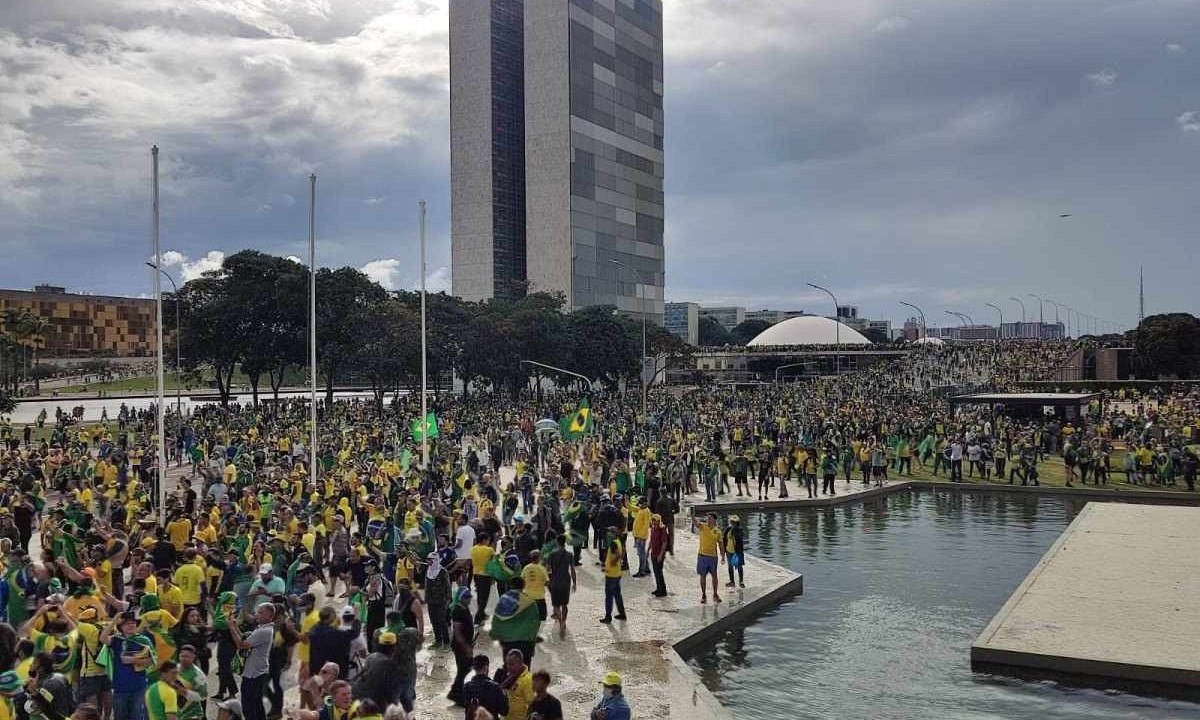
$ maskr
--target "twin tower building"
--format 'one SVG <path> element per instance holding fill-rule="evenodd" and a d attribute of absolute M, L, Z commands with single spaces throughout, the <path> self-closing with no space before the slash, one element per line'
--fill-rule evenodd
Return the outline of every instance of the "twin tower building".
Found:
<path fill-rule="evenodd" d="M 469 300 L 516 297 L 527 292 L 562 292 L 570 310 L 593 305 L 615 305 L 622 313 L 662 323 L 664 308 L 664 207 L 663 24 L 661 0 L 450 0 L 452 241 L 452 293 Z"/>

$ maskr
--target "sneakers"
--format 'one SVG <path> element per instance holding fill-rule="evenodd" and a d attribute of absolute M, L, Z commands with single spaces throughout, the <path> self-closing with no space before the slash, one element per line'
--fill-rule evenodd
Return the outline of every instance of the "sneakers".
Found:
<path fill-rule="evenodd" d="M 619 614 L 615 616 L 614 616 L 616 620 L 621 620 L 623 621 L 627 619 L 627 616 L 624 614 Z"/>
<path fill-rule="evenodd" d="M 665 597 L 666 597 L 668 593 L 664 592 L 660 592 L 656 590 L 650 593 L 652 596 L 660 598 Z"/>
<path fill-rule="evenodd" d="M 612 622 L 612 618 L 607 616 L 603 618 L 598 621 L 602 624 L 609 624 Z"/>

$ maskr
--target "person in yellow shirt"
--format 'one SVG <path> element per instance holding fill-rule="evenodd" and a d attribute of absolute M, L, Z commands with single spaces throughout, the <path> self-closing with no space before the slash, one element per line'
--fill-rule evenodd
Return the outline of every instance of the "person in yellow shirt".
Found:
<path fill-rule="evenodd" d="M 638 571 L 631 577 L 638 578 L 650 575 L 647 551 L 647 543 L 649 536 L 652 512 L 647 505 L 647 500 L 643 498 L 638 500 L 638 509 L 634 515 L 633 534 L 638 560 Z"/>
<path fill-rule="evenodd" d="M 524 592 L 534 601 L 538 608 L 540 620 L 544 622 L 548 617 L 548 607 L 546 601 L 546 588 L 549 581 L 549 574 L 541 562 L 540 551 L 535 550 L 530 553 L 530 561 L 522 570 L 521 577 L 524 584 Z"/>
<path fill-rule="evenodd" d="M 182 617 L 184 606 L 183 592 L 181 588 L 174 584 L 171 571 L 167 569 L 162 569 L 155 574 L 157 581 L 157 594 L 159 598 L 160 608 L 175 619 Z"/>
<path fill-rule="evenodd" d="M 534 698 L 532 675 L 520 650 L 513 649 L 506 654 L 504 662 L 505 676 L 500 682 L 500 686 L 509 702 L 509 712 L 503 717 L 510 718 L 524 718 L 528 715 L 529 707 Z"/>
<path fill-rule="evenodd" d="M 616 605 L 617 612 L 616 619 L 625 621 L 626 617 L 621 587 L 622 569 L 622 559 L 624 555 L 624 549 L 620 541 L 615 536 L 614 529 L 610 528 L 606 537 L 606 546 L 604 556 L 605 594 L 605 616 L 599 621 L 605 624 L 610 623 L 614 617 L 612 613 L 613 605 Z"/>
<path fill-rule="evenodd" d="M 495 552 L 487 533 L 480 532 L 477 536 L 475 544 L 470 548 L 470 557 L 476 597 L 477 601 L 477 611 L 474 618 L 477 625 L 487 618 L 485 610 L 490 596 L 493 580 L 487 571 L 487 567 Z"/>
<path fill-rule="evenodd" d="M 203 601 L 205 586 L 205 571 L 197 562 L 197 554 L 195 550 L 189 549 L 184 552 L 183 557 L 184 561 L 175 572 L 173 578 L 173 586 L 179 590 L 184 608 L 196 607 L 203 615 Z M 176 617 L 183 617 L 182 613 Z"/>
<path fill-rule="evenodd" d="M 698 518 L 695 522 L 695 529 L 698 534 L 698 542 L 697 573 L 699 577 L 701 593 L 701 604 L 706 604 L 707 600 L 705 581 L 706 576 L 711 576 L 711 580 L 714 602 L 719 604 L 721 600 L 718 590 L 718 561 L 721 550 L 721 533 L 716 524 L 716 514 L 709 513 L 704 523 L 700 523 Z"/>
<path fill-rule="evenodd" d="M 313 698 L 309 691 L 307 682 L 313 673 L 309 663 L 311 656 L 311 646 L 309 642 L 309 634 L 320 621 L 319 611 L 315 606 L 315 599 L 313 595 L 307 594 L 300 598 L 299 602 L 302 615 L 299 627 L 300 638 L 296 648 L 298 664 L 298 683 L 300 690 L 302 707 L 314 707 L 318 698 Z"/>
<path fill-rule="evenodd" d="M 192 535 L 192 521 L 181 514 L 177 514 L 167 523 L 166 530 L 167 535 L 177 552 L 181 552 L 187 547 Z"/>

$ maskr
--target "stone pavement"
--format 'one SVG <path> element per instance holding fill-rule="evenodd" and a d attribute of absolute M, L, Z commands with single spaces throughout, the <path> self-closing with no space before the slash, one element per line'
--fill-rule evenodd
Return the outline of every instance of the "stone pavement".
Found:
<path fill-rule="evenodd" d="M 1200 541 L 1200 509 L 1090 502 L 1047 552 L 981 634 L 971 649 L 972 668 L 1041 679 L 1045 678 L 1151 694 L 1162 694 L 1189 699 L 1200 699 L 1200 609 L 1200 557 L 1194 551 Z"/>
<path fill-rule="evenodd" d="M 825 507 L 891 493 L 909 485 L 907 480 L 890 479 L 880 487 L 864 485 L 857 477 L 847 484 L 840 476 L 835 482 L 833 495 L 819 495 L 809 499 L 802 483 L 798 484 L 793 480 L 788 483 L 789 497 L 778 498 L 779 486 L 770 489 L 770 496 L 760 501 L 756 495 L 738 497 L 736 492 L 719 495 L 714 502 L 706 501 L 703 491 L 684 496 L 682 505 L 685 510 L 689 509 L 698 516 L 710 512 L 718 514 L 739 511 L 773 510 L 806 507 Z"/>

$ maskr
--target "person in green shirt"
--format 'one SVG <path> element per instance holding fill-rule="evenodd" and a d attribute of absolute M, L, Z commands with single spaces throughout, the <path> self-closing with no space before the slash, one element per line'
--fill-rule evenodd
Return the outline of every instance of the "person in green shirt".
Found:
<path fill-rule="evenodd" d="M 167 660 L 160 664 L 158 670 L 158 680 L 149 686 L 145 692 L 145 705 L 148 720 L 179 720 L 179 693 L 177 689 L 179 685 L 179 666 L 173 661 Z"/>
<path fill-rule="evenodd" d="M 184 645 L 179 650 L 179 657 L 178 680 L 183 689 L 185 698 L 178 712 L 178 720 L 202 720 L 206 717 L 205 704 L 207 693 L 207 676 L 196 663 L 197 657 L 196 648 L 190 645 Z"/>

